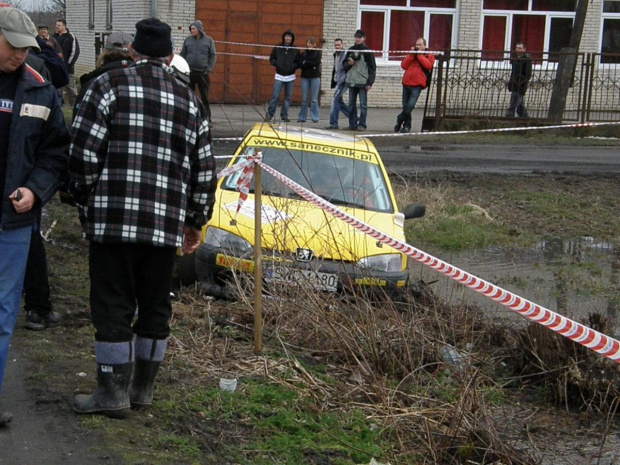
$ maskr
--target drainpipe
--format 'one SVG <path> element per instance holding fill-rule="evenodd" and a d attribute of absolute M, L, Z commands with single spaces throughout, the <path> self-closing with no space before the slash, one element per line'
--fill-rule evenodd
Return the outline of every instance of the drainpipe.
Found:
<path fill-rule="evenodd" d="M 150 9 L 150 16 L 153 17 L 157 17 L 157 0 L 151 0 Z"/>

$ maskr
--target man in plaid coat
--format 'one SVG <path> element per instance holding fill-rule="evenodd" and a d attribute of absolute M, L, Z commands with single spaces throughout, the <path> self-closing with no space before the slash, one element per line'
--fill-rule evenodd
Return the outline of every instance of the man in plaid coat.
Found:
<path fill-rule="evenodd" d="M 185 253 L 192 253 L 200 243 L 201 229 L 212 214 L 216 178 L 208 122 L 204 117 L 204 108 L 190 89 L 175 79 L 167 66 L 173 57 L 169 26 L 154 17 L 137 22 L 133 44 L 129 46 L 134 64 L 128 67 L 114 69 L 100 76 L 90 84 L 75 114 L 69 160 L 71 180 L 69 191 L 80 208 L 85 238 L 90 241 L 89 258 L 91 287 L 90 294 L 91 317 L 95 330 L 95 352 L 97 364 L 97 386 L 93 395 L 77 395 L 72 406 L 79 413 L 99 413 L 122 417 L 124 409 L 148 405 L 152 402 L 155 377 L 165 353 L 171 315 L 170 293 L 172 272 L 177 246 Z M 131 324 L 138 306 L 137 320 Z"/>

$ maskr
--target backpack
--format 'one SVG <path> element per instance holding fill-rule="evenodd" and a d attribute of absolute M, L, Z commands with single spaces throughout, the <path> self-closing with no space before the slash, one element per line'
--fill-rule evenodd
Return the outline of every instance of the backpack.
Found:
<path fill-rule="evenodd" d="M 347 72 L 347 76 L 345 82 L 350 86 L 365 86 L 368 81 L 369 76 L 369 72 L 365 57 L 363 53 L 360 53 L 358 58 L 355 62 L 351 69 Z"/>
<path fill-rule="evenodd" d="M 426 77 L 426 87 L 428 87 L 431 83 L 432 78 L 432 74 L 433 68 L 432 68 L 429 70 L 427 70 L 420 66 Z"/>

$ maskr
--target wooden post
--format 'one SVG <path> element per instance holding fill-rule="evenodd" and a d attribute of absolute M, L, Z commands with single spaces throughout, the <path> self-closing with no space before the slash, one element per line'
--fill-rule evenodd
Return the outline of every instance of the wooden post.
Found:
<path fill-rule="evenodd" d="M 262 253 L 261 238 L 262 230 L 261 217 L 262 203 L 261 199 L 262 193 L 262 186 L 260 165 L 257 162 L 254 167 L 254 185 L 255 207 L 255 220 L 254 224 L 255 228 L 254 245 L 254 353 L 258 354 L 262 353 Z"/>

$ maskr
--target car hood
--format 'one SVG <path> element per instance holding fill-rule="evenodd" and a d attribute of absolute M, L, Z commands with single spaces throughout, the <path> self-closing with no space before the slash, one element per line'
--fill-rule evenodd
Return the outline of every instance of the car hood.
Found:
<path fill-rule="evenodd" d="M 312 250 L 314 258 L 319 258 L 354 262 L 363 257 L 392 253 L 396 253 L 393 249 L 381 243 L 321 209 L 304 200 L 288 199 L 275 197 L 263 196 L 261 209 L 262 239 L 262 248 L 282 252 L 294 252 L 299 248 Z M 239 193 L 217 189 L 218 193 L 214 215 L 209 224 L 226 230 L 254 243 L 254 225 L 255 199 L 251 194 L 239 209 Z M 388 213 L 338 206 L 337 207 L 362 221 L 399 240 L 404 240 L 403 215 L 399 213 Z"/>

